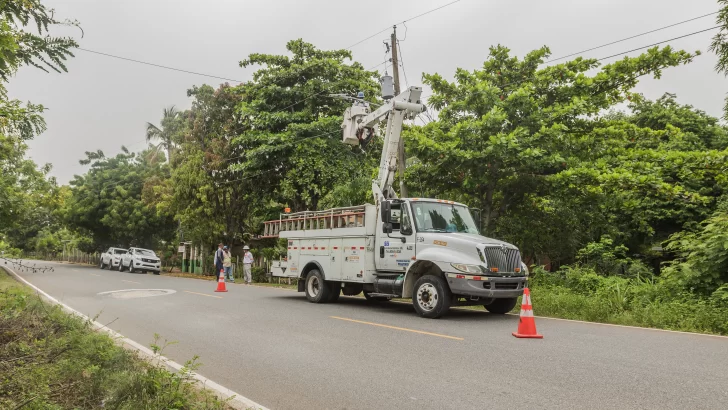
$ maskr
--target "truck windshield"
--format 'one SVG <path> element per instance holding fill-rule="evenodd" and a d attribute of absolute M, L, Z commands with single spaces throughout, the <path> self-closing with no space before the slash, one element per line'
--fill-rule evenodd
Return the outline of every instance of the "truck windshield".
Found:
<path fill-rule="evenodd" d="M 412 205 L 416 226 L 418 231 L 429 232 L 453 232 L 479 234 L 479 231 L 467 207 L 463 206 L 443 203 L 425 202 L 414 202 Z"/>
<path fill-rule="evenodd" d="M 154 257 L 156 256 L 154 252 L 149 250 L 143 249 L 137 249 L 135 252 L 136 254 L 144 256 L 149 256 Z"/>

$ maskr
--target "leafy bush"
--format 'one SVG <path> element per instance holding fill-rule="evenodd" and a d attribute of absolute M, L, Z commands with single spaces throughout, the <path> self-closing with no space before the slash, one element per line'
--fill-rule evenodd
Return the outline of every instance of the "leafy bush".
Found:
<path fill-rule="evenodd" d="M 253 282 L 268 282 L 268 278 L 266 274 L 266 270 L 264 267 L 260 267 L 254 266 L 251 270 L 251 274 Z"/>
<path fill-rule="evenodd" d="M 665 269 L 665 276 L 687 290 L 705 295 L 709 295 L 728 282 L 728 212 L 718 211 L 701 224 L 700 229 L 694 232 L 683 231 L 673 235 L 666 246 L 667 250 L 676 254 L 678 258 Z"/>

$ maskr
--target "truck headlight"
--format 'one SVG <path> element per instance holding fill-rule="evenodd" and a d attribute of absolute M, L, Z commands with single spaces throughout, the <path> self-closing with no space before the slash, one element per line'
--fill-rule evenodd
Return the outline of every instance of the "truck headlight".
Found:
<path fill-rule="evenodd" d="M 456 263 L 451 263 L 451 266 L 457 270 L 463 272 L 475 274 L 482 274 L 486 272 L 485 268 L 481 266 L 477 265 L 473 265 Z"/>
<path fill-rule="evenodd" d="M 521 269 L 525 276 L 528 277 L 529 275 L 529 271 L 527 265 L 525 263 L 521 262 Z"/>

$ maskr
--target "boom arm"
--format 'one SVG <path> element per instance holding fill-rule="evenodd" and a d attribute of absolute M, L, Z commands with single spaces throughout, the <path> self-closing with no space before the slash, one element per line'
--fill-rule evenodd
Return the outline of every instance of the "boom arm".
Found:
<path fill-rule="evenodd" d="M 393 179 L 398 166 L 397 162 L 399 142 L 404 119 L 412 119 L 418 114 L 425 110 L 425 106 L 421 103 L 420 98 L 422 91 L 422 87 L 410 87 L 405 91 L 392 99 L 370 114 L 368 105 L 357 102 L 345 111 L 343 125 L 343 142 L 352 145 L 358 145 L 360 141 L 365 140 L 373 136 L 374 131 L 373 127 L 387 117 L 386 131 L 377 180 L 373 182 L 373 192 L 376 200 L 397 198 L 392 186 Z"/>

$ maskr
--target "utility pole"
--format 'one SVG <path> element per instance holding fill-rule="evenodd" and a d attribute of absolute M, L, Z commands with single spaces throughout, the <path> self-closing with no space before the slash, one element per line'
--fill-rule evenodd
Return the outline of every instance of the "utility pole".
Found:
<path fill-rule="evenodd" d="M 396 24 L 393 28 L 393 32 L 391 36 L 391 47 L 392 57 L 393 75 L 395 95 L 400 95 L 400 87 L 398 65 L 398 49 L 396 29 Z M 400 196 L 404 198 L 408 197 L 407 190 L 404 179 L 404 174 L 406 159 L 404 148 L 404 139 L 400 137 L 398 151 L 398 171 L 400 183 Z"/>

